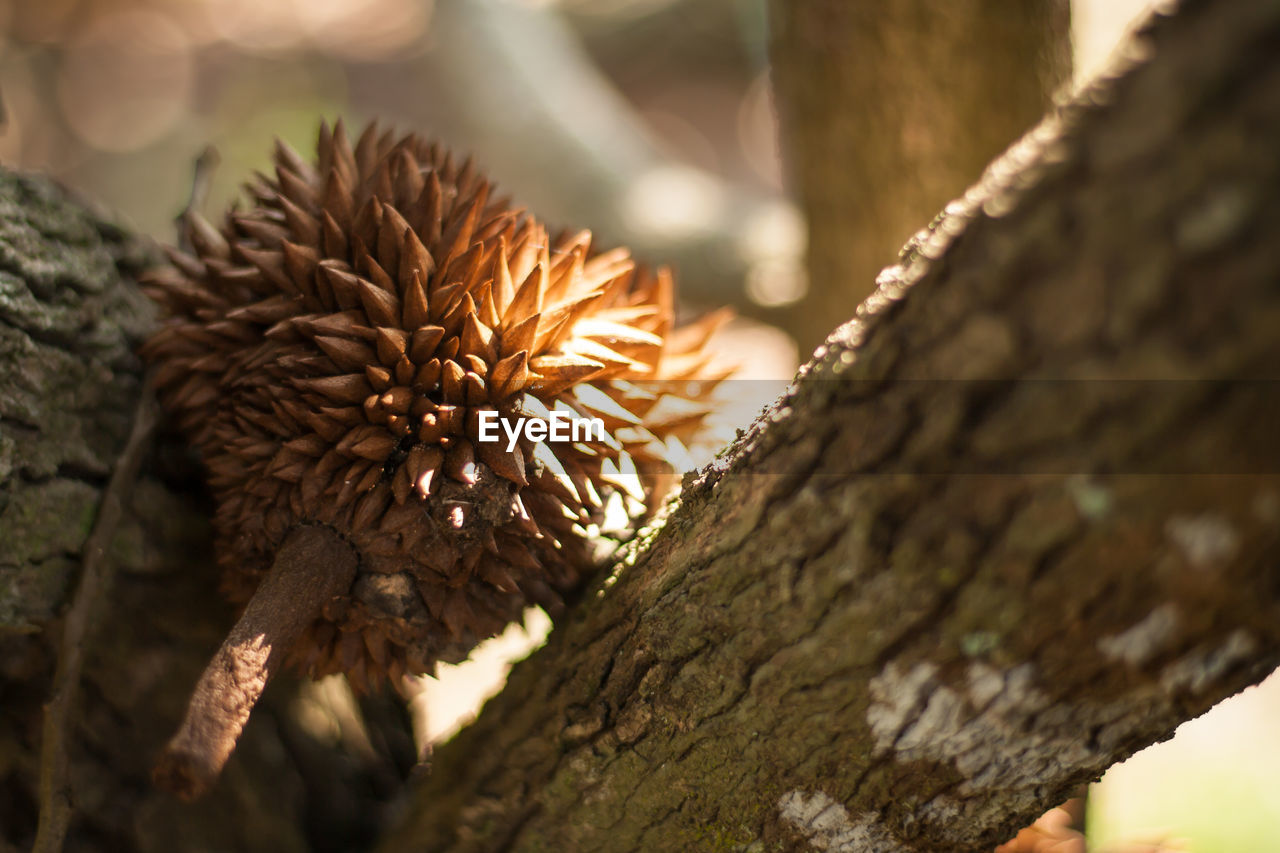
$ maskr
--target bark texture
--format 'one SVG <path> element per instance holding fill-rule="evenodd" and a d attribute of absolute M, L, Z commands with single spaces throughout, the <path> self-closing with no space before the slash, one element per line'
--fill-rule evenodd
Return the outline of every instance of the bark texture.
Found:
<path fill-rule="evenodd" d="M 322 695 L 287 678 L 268 692 L 228 768 L 226 781 L 199 804 L 187 805 L 151 788 L 150 766 L 180 720 L 192 686 L 235 617 L 217 594 L 205 499 L 194 489 L 192 461 L 162 442 L 126 498 L 126 514 L 109 551 L 116 581 L 96 610 L 88 639 L 80 705 L 70 716 L 69 750 L 72 823 L 65 850 L 351 850 L 368 842 L 415 751 L 409 740 L 397 741 L 404 720 L 369 726 L 370 734 L 351 735 L 351 711 L 324 703 Z M 142 370 L 132 350 L 150 325 L 150 305 L 132 284 L 133 275 L 151 259 L 150 251 L 119 228 L 100 221 L 43 179 L 0 171 L 0 850 L 30 848 L 36 829 L 42 717 L 62 636 L 61 617 L 79 572 L 85 544 L 140 395 Z M 386 699 L 367 702 L 365 711 L 380 712 L 395 704 Z"/>
<path fill-rule="evenodd" d="M 406 821 L 380 849 L 497 850 L 815 849 L 861 851 L 988 850 L 1107 767 L 1271 671 L 1280 661 L 1280 450 L 1274 439 L 1280 411 L 1280 254 L 1271 238 L 1280 226 L 1280 7 L 1246 2 L 1191 2 L 1152 33 L 1150 62 L 1051 117 L 989 169 L 982 181 L 915 240 L 853 322 L 834 333 L 784 398 L 707 471 L 687 478 L 680 505 L 618 560 L 615 571 L 513 676 L 475 724 L 440 751 Z"/>
<path fill-rule="evenodd" d="M 1070 79 L 1069 11 L 1066 0 L 1025 3 L 1006 0 L 964 0 L 942 4 L 919 0 L 868 4 L 826 0 L 771 0 L 770 7 L 774 85 L 790 175 L 809 222 L 809 295 L 793 307 L 789 327 L 805 350 L 824 340 L 834 319 L 848 317 L 873 288 L 874 277 L 915 230 L 979 177 L 988 162 L 1040 119 L 1050 104 L 1051 93 Z"/>

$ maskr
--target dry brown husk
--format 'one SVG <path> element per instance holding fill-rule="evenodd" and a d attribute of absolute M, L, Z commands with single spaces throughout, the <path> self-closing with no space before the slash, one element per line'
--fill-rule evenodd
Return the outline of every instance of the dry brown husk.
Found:
<path fill-rule="evenodd" d="M 185 219 L 186 252 L 171 250 L 172 267 L 153 276 L 147 287 L 168 317 L 146 347 L 162 402 L 202 454 L 217 507 L 215 526 L 225 591 L 237 603 L 249 600 L 286 535 L 300 524 L 323 524 L 340 533 L 359 553 L 359 570 L 348 594 L 332 600 L 292 649 L 291 663 L 315 677 L 342 670 L 361 688 L 400 674 L 430 672 L 437 660 L 457 660 L 535 603 L 553 611 L 592 566 L 587 535 L 620 488 L 618 472 L 638 471 L 641 493 L 624 499 L 631 516 L 642 514 L 671 476 L 668 451 L 689 441 L 706 409 L 664 405 L 674 397 L 701 398 L 723 376 L 704 349 L 723 314 L 675 330 L 671 275 L 639 270 L 625 249 L 597 252 L 587 231 L 552 235 L 528 213 L 511 207 L 469 161 L 459 163 L 435 143 L 368 127 L 352 147 L 340 124 L 321 130 L 315 164 L 277 143 L 274 176 L 259 175 L 249 186 L 253 209 L 229 213 L 217 229 L 193 213 Z M 607 440 L 577 443 L 480 443 L 476 434 L 478 413 L 491 409 L 510 419 L 558 409 L 606 421 Z"/>

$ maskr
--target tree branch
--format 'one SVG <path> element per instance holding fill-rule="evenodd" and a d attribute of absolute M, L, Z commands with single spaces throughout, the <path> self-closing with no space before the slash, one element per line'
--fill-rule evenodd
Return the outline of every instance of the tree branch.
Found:
<path fill-rule="evenodd" d="M 818 352 L 791 391 L 711 468 L 687 480 L 680 505 L 618 562 L 612 575 L 511 679 L 473 726 L 439 751 L 404 825 L 384 839 L 383 850 L 678 849 L 782 844 L 872 851 L 988 850 L 1087 780 L 1280 664 L 1280 452 L 1273 438 L 1280 407 L 1272 380 L 1280 373 L 1280 255 L 1269 238 L 1280 225 L 1279 10 L 1248 3 L 1191 2 L 1151 33 L 1151 61 L 1111 85 L 1091 89 L 1012 148 L 881 276 L 876 294 Z"/>

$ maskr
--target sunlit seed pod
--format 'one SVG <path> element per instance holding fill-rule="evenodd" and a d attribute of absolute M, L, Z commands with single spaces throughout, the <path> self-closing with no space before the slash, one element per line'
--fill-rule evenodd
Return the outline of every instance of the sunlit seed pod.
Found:
<path fill-rule="evenodd" d="M 184 220 L 188 253 L 172 251 L 173 266 L 151 276 L 146 288 L 165 313 L 163 325 L 144 347 L 162 403 L 204 458 L 216 502 L 216 550 L 228 596 L 246 604 L 293 532 L 310 525 L 332 532 L 356 554 L 355 576 L 315 612 L 302 615 L 297 637 L 287 638 L 289 662 L 314 677 L 343 670 L 359 690 L 375 686 L 391 674 L 429 672 L 437 661 L 456 661 L 535 603 L 551 608 L 591 569 L 590 549 L 572 526 L 599 517 L 620 470 L 639 471 L 645 489 L 673 479 L 659 450 L 688 435 L 707 412 L 697 399 L 660 407 L 668 382 L 696 372 L 707 390 L 725 374 L 708 366 L 704 346 L 720 316 L 675 330 L 670 275 L 639 269 L 624 248 L 597 254 L 588 231 L 551 236 L 531 214 L 511 208 L 480 173 L 417 135 L 395 137 L 369 125 L 353 147 L 340 124 L 320 131 L 315 164 L 280 143 L 276 146 L 274 178 L 262 178 L 250 189 L 257 205 L 214 226 L 192 213 Z M 627 430 L 600 441 L 573 442 L 481 441 L 479 412 L 490 412 L 513 421 L 561 404 Z M 375 567 L 379 576 L 400 577 L 398 596 L 372 595 L 361 577 Z M 637 517 L 655 502 L 628 498 Z"/>

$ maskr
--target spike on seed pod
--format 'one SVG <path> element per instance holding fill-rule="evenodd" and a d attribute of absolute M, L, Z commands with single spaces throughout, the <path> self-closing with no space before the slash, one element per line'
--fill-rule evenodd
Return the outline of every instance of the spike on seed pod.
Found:
<path fill-rule="evenodd" d="M 217 505 L 214 527 L 224 590 L 244 611 L 198 683 L 185 719 L 155 768 L 156 783 L 195 798 L 214 782 L 269 677 L 288 664 L 314 677 L 342 671 L 361 690 L 396 674 L 432 672 L 437 661 L 456 661 L 535 603 L 552 608 L 591 568 L 591 549 L 575 525 L 601 519 L 619 470 L 639 471 L 652 507 L 657 486 L 673 479 L 663 453 L 707 412 L 684 394 L 675 407 L 657 405 L 670 389 L 712 387 L 724 374 L 706 372 L 704 325 L 674 334 L 669 275 L 638 270 L 625 249 L 595 252 L 588 231 L 551 236 L 533 216 L 507 206 L 467 160 L 463 165 L 417 135 L 395 138 L 370 125 L 353 147 L 340 124 L 321 129 L 315 166 L 279 143 L 273 174 L 254 183 L 255 208 L 228 216 L 219 230 L 194 214 L 184 218 L 189 254 L 174 251 L 173 268 L 151 275 L 146 288 L 168 315 L 145 347 L 162 403 L 203 456 Z M 596 412 L 619 432 L 561 442 L 480 438 L 485 418 L 546 426 L 558 412 Z M 646 414 L 674 409 L 693 413 L 671 426 Z M 630 497 L 636 517 L 647 502 Z"/>

